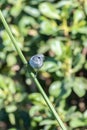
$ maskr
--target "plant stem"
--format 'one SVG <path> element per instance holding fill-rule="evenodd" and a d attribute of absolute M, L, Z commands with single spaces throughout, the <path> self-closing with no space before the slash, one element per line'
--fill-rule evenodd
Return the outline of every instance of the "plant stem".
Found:
<path fill-rule="evenodd" d="M 58 123 L 62 129 L 62 130 L 66 130 L 66 128 L 59 116 L 57 112 L 55 110 L 52 104 L 45 93 L 42 87 L 37 79 L 34 74 L 35 73 L 30 72 L 29 71 L 30 75 L 35 83 L 38 89 L 42 95 L 46 103 L 52 112 Z M 15 48 L 21 59 L 23 63 L 23 64 L 27 64 L 27 62 L 23 54 L 18 46 L 16 41 L 12 34 L 12 33 L 3 15 L 0 9 L 0 18 L 9 36 Z"/>
<path fill-rule="evenodd" d="M 61 126 L 62 130 L 66 130 L 66 128 L 63 123 L 59 116 L 54 107 L 50 101 L 42 88 L 40 84 L 36 78 L 34 74 L 31 74 L 34 81 L 37 86 L 37 87 L 41 93 L 45 101 L 49 107 L 56 119 L 59 125 Z"/>
<path fill-rule="evenodd" d="M 20 49 L 18 46 L 16 41 L 12 34 L 10 29 L 7 23 L 6 22 L 5 18 L 3 16 L 2 12 L 0 10 L 0 17 L 3 24 L 12 42 L 19 55 L 21 59 L 24 64 L 27 64 L 27 62 Z"/>

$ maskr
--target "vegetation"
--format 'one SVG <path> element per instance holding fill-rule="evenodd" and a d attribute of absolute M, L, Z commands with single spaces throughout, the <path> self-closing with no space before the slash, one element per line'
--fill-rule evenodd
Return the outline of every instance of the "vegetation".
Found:
<path fill-rule="evenodd" d="M 68 130 L 87 130 L 87 68 L 87 0 L 58 0 L 47 0 L 49 1 L 41 0 L 15 0 L 0 0 L 0 7 L 7 22 L 10 27 L 13 34 L 17 41 L 17 45 L 22 51 L 28 62 L 32 55 L 39 53 L 45 54 L 45 60 L 43 66 L 38 73 L 37 77 L 43 87 L 43 88 L 65 125 Z M 12 42 L 5 29 L 1 21 L 0 22 L 0 129 L 3 130 L 57 130 L 60 128 L 53 114 L 49 109 L 44 100 L 39 90 L 37 90 L 36 85 L 31 78 L 25 66 L 21 61 L 18 54 L 13 47 Z"/>

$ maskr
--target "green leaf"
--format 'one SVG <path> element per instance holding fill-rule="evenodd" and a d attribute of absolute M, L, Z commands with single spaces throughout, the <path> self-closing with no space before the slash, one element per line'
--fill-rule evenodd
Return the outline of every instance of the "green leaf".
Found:
<path fill-rule="evenodd" d="M 0 0 L 0 6 L 6 2 L 6 0 Z"/>
<path fill-rule="evenodd" d="M 9 119 L 12 125 L 15 125 L 16 123 L 15 119 L 15 115 L 13 113 L 9 113 Z"/>
<path fill-rule="evenodd" d="M 73 64 L 72 62 L 73 68 L 72 70 L 74 73 L 81 69 L 85 61 L 85 56 L 80 53 L 78 54 L 74 57 L 73 55 Z"/>
<path fill-rule="evenodd" d="M 49 45 L 51 49 L 57 56 L 61 56 L 63 53 L 63 45 L 61 41 L 60 42 L 58 38 L 54 38 L 56 39 L 50 39 L 48 42 Z"/>
<path fill-rule="evenodd" d="M 84 3 L 84 9 L 87 16 L 87 1 L 85 0 Z"/>
<path fill-rule="evenodd" d="M 44 1 L 45 0 L 29 0 L 30 5 L 38 5 L 40 3 Z"/>
<path fill-rule="evenodd" d="M 25 6 L 24 11 L 28 14 L 34 17 L 39 17 L 40 15 L 40 13 L 38 9 L 28 6 Z"/>
<path fill-rule="evenodd" d="M 41 94 L 39 93 L 34 93 L 32 94 L 31 94 L 27 97 L 35 104 L 42 105 L 46 105 L 46 104 Z"/>
<path fill-rule="evenodd" d="M 24 5 L 23 6 L 22 0 L 18 1 L 16 1 L 15 3 L 11 3 L 15 5 L 11 8 L 10 12 L 12 16 L 17 17 L 19 16 L 22 10 Z M 9 0 L 9 2 L 10 2 L 10 1 Z"/>
<path fill-rule="evenodd" d="M 61 82 L 60 81 L 56 81 L 52 83 L 49 89 L 50 96 L 51 95 L 55 97 L 58 97 L 61 92 Z"/>
<path fill-rule="evenodd" d="M 83 97 L 85 95 L 87 86 L 87 80 L 81 77 L 79 79 L 78 77 L 76 78 L 75 79 L 73 86 L 73 90 L 79 97 Z"/>
<path fill-rule="evenodd" d="M 40 122 L 40 126 L 47 125 L 54 125 L 58 123 L 54 120 L 46 119 Z"/>
<path fill-rule="evenodd" d="M 14 97 L 15 102 L 20 103 L 21 101 L 22 103 L 25 98 L 26 98 L 27 94 L 25 93 L 16 93 L 16 95 Z"/>
<path fill-rule="evenodd" d="M 16 111 L 17 110 L 17 106 L 15 105 L 10 105 L 6 106 L 6 112 L 10 113 Z"/>
<path fill-rule="evenodd" d="M 34 107 L 33 105 L 29 111 L 30 116 L 32 117 L 38 113 L 39 111 L 43 111 L 44 108 L 43 105 L 35 105 Z"/>
<path fill-rule="evenodd" d="M 87 27 L 86 26 L 82 26 L 84 27 L 78 28 L 78 32 L 82 34 L 86 34 L 87 36 Z"/>
<path fill-rule="evenodd" d="M 66 121 L 70 121 L 69 120 L 74 118 L 73 115 L 74 112 L 75 114 L 76 106 L 71 106 L 73 107 L 70 107 L 66 114 Z"/>
<path fill-rule="evenodd" d="M 57 5 L 55 5 L 59 8 L 66 6 L 71 6 L 73 4 L 72 1 L 67 1 L 69 0 L 64 1 L 64 0 L 63 1 L 59 1 Z"/>
<path fill-rule="evenodd" d="M 52 20 L 45 19 L 45 21 L 44 19 L 40 25 L 40 33 L 47 35 L 55 35 L 55 34 L 58 30 L 58 28 L 56 22 Z"/>
<path fill-rule="evenodd" d="M 53 4 L 46 2 L 42 3 L 39 5 L 39 8 L 42 14 L 47 17 L 49 18 L 56 19 L 60 19 L 59 13 L 55 6 Z"/>
<path fill-rule="evenodd" d="M 42 121 L 42 116 L 34 116 L 33 119 L 34 121 L 39 123 L 40 122 Z"/>
<path fill-rule="evenodd" d="M 51 95 L 55 97 L 65 98 L 69 96 L 71 92 L 71 84 L 72 84 L 71 80 L 64 80 L 63 82 L 59 81 L 56 81 L 52 83 L 49 89 L 50 96 Z"/>
<path fill-rule="evenodd" d="M 83 114 L 84 117 L 87 121 L 87 109 Z"/>
<path fill-rule="evenodd" d="M 15 128 L 9 128 L 11 129 L 7 129 L 10 130 L 18 130 Z"/>
<path fill-rule="evenodd" d="M 48 61 L 44 62 L 44 64 L 41 70 L 44 70 L 50 72 L 54 72 L 59 69 L 58 68 L 58 67 L 56 63 L 52 61 Z"/>
<path fill-rule="evenodd" d="M 25 36 L 29 33 L 29 30 L 31 26 L 34 28 L 38 26 L 38 25 L 34 18 L 30 16 L 24 16 L 20 19 L 19 24 L 19 28 L 22 34 Z"/>
<path fill-rule="evenodd" d="M 70 121 L 70 126 L 73 128 L 82 127 L 87 126 L 87 120 L 85 120 L 82 118 L 77 118 L 75 117 L 74 119 Z"/>
<path fill-rule="evenodd" d="M 63 99 L 67 98 L 71 93 L 72 91 L 71 87 L 72 89 L 73 79 L 71 78 L 67 78 L 63 80 L 65 81 L 62 82 L 61 90 L 61 94 L 60 95 Z"/>
<path fill-rule="evenodd" d="M 84 14 L 83 10 L 79 10 L 79 9 L 75 11 L 74 16 L 74 22 L 77 23 L 79 21 L 84 19 Z"/>
<path fill-rule="evenodd" d="M 7 64 L 9 67 L 15 64 L 16 64 L 17 61 L 15 56 L 11 54 L 10 53 L 7 57 L 6 62 L 7 60 Z"/>

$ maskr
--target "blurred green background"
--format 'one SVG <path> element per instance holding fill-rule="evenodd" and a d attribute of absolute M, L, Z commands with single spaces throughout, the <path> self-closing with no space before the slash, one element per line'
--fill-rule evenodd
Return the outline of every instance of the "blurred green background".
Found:
<path fill-rule="evenodd" d="M 18 44 L 27 60 L 28 61 L 32 55 L 39 53 L 45 54 L 45 59 L 44 64 L 37 76 L 44 90 L 55 107 L 61 118 L 65 124 L 68 130 L 87 130 L 87 0 L 25 0 L 0 0 L 0 7 L 7 22 L 11 29 L 14 36 L 18 42 Z M 0 20 L 0 130 L 58 130 L 58 125 L 55 119 L 45 103 L 41 95 L 38 91 L 35 85 L 29 76 L 25 67 L 22 63 L 17 53 L 12 45 L 9 37 Z"/>

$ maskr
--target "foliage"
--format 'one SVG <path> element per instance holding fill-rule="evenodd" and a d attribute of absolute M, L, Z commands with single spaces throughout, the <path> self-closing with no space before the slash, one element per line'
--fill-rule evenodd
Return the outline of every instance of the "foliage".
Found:
<path fill-rule="evenodd" d="M 76 129 L 80 130 L 87 128 L 87 112 L 86 108 L 87 104 L 87 73 L 87 38 L 87 1 L 85 0 L 58 0 L 60 1 L 52 0 L 47 1 L 43 0 L 16 0 L 18 1 L 10 0 L 0 0 L 0 7 L 3 11 L 3 13 L 12 31 L 18 42 L 18 45 L 21 49 L 26 57 L 27 61 L 33 55 L 37 53 L 43 53 L 45 56 L 44 66 L 43 66 L 38 74 L 38 78 L 40 81 L 44 89 L 48 95 L 50 100 L 54 105 L 61 118 L 65 123 L 69 130 Z M 6 32 L 1 23 L 0 24 L 0 73 L 1 71 L 0 78 L 0 128 L 3 129 L 16 130 L 20 129 L 23 130 L 27 129 L 36 130 L 40 129 L 49 130 L 57 130 L 58 126 L 51 112 L 50 112 L 43 99 L 28 75 L 26 68 L 22 65 L 20 60 L 12 45 L 10 40 Z"/>

